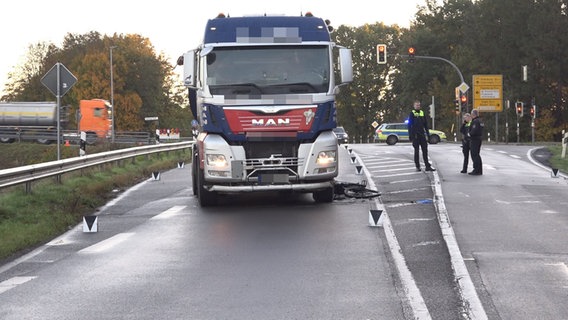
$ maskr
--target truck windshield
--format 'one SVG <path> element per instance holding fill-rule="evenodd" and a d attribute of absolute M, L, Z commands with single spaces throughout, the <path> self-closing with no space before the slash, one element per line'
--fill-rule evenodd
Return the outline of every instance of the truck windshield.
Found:
<path fill-rule="evenodd" d="M 215 95 L 262 94 L 287 94 L 318 93 L 327 92 L 330 84 L 330 58 L 327 46 L 266 46 L 262 47 L 222 47 L 216 48 L 207 55 L 207 82 L 211 93 Z"/>

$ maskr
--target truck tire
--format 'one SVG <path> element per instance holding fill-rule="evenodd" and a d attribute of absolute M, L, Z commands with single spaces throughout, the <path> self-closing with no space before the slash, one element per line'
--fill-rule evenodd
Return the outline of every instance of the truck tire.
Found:
<path fill-rule="evenodd" d="M 43 139 L 43 138 L 41 139 L 36 139 L 37 143 L 45 145 L 47 145 L 51 144 L 51 140 L 47 139 Z"/>
<path fill-rule="evenodd" d="M 334 188 L 330 187 L 320 191 L 313 192 L 313 198 L 316 203 L 329 203 L 333 201 L 334 195 Z"/>
<path fill-rule="evenodd" d="M 196 156 L 193 157 L 192 166 L 192 187 L 193 195 L 196 196 L 198 195 L 198 170 L 197 165 L 198 161 Z"/>
<path fill-rule="evenodd" d="M 96 133 L 94 132 L 87 132 L 86 135 L 86 144 L 91 145 L 95 145 L 97 141 L 98 137 Z"/>
<path fill-rule="evenodd" d="M 207 207 L 212 206 L 216 204 L 216 194 L 213 192 L 208 191 L 204 186 L 204 175 L 203 171 L 199 168 L 198 169 L 198 185 L 197 190 L 198 190 L 197 194 L 199 202 L 201 207 Z"/>

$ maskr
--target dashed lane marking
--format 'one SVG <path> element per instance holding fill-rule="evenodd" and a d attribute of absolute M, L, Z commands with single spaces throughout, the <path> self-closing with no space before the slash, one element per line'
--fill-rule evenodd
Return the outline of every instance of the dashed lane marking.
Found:
<path fill-rule="evenodd" d="M 424 187 L 420 188 L 415 188 L 402 190 L 392 191 L 386 192 L 389 194 L 397 194 L 413 192 L 418 191 L 427 190 L 432 188 L 430 187 Z"/>
<path fill-rule="evenodd" d="M 188 206 L 175 206 L 151 218 L 151 220 L 167 219 L 168 218 L 174 217 L 179 215 L 181 211 L 187 207 Z"/>
<path fill-rule="evenodd" d="M 36 278 L 36 276 L 17 276 L 19 277 L 14 277 L 4 281 L 0 283 L 0 294 L 1 294 L 20 285 L 32 280 Z"/>
<path fill-rule="evenodd" d="M 125 241 L 135 233 L 121 233 L 102 241 L 83 249 L 78 252 L 80 253 L 99 253 L 110 249 Z"/>

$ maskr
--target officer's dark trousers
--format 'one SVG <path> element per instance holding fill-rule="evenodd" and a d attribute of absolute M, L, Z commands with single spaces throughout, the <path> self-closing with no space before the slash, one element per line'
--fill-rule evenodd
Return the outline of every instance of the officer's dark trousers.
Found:
<path fill-rule="evenodd" d="M 470 142 L 465 140 L 463 140 L 462 143 L 462 151 L 464 156 L 463 163 L 463 172 L 467 172 L 468 164 L 469 166 L 470 148 Z"/>
<path fill-rule="evenodd" d="M 472 139 L 470 143 L 472 161 L 473 163 L 473 172 L 476 173 L 482 174 L 482 160 L 480 154 L 481 147 L 482 141 L 479 139 Z"/>
<path fill-rule="evenodd" d="M 416 167 L 416 168 L 420 168 L 419 153 L 419 148 L 423 149 L 422 150 L 423 160 L 426 168 L 430 168 L 431 166 L 428 159 L 428 144 L 425 136 L 421 135 L 416 135 L 413 139 L 412 143 L 414 148 L 414 160 Z"/>

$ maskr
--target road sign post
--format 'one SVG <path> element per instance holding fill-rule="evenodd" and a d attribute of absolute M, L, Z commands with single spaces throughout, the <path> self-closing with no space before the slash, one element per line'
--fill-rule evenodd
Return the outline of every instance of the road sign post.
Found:
<path fill-rule="evenodd" d="M 41 78 L 41 83 L 51 91 L 56 96 L 57 100 L 57 160 L 60 160 L 61 156 L 60 146 L 61 144 L 60 112 L 61 106 L 61 97 L 66 94 L 71 87 L 77 82 L 77 79 L 62 63 L 58 62 Z"/>

